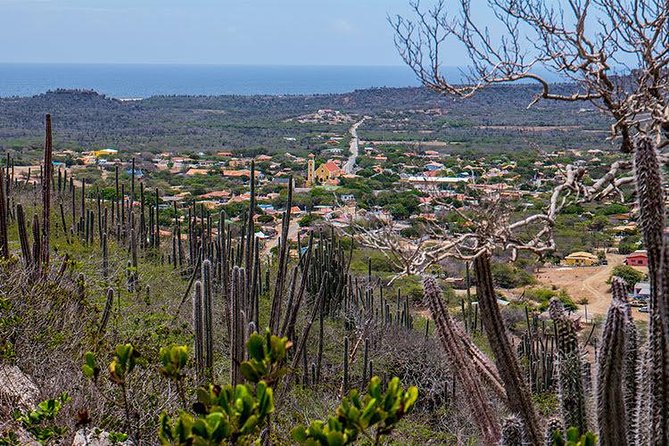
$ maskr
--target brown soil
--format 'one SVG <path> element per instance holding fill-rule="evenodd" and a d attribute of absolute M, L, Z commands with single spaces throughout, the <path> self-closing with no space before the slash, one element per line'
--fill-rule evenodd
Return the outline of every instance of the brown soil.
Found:
<path fill-rule="evenodd" d="M 588 299 L 587 309 L 588 315 L 588 321 L 595 316 L 605 316 L 611 301 L 610 286 L 606 283 L 609 278 L 614 267 L 622 264 L 625 256 L 614 254 L 607 254 L 608 265 L 592 267 L 569 267 L 559 266 L 540 269 L 535 276 L 542 286 L 553 286 L 563 289 L 577 302 L 584 298 Z M 648 321 L 648 314 L 639 312 L 637 308 L 633 308 L 632 313 L 635 319 Z M 584 306 L 579 305 L 579 313 L 585 316 Z M 639 268 L 642 272 L 647 272 L 647 268 Z"/>

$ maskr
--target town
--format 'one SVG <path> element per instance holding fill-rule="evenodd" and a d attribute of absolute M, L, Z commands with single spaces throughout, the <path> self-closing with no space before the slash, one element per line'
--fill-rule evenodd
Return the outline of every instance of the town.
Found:
<path fill-rule="evenodd" d="M 356 219 L 374 218 L 392 223 L 393 231 L 411 239 L 419 239 L 425 235 L 425 225 L 443 223 L 453 219 L 452 205 L 463 211 L 475 209 L 483 198 L 503 202 L 520 215 L 545 206 L 552 188 L 563 179 L 567 163 L 587 168 L 593 178 L 599 175 L 621 156 L 613 152 L 586 148 L 565 150 L 488 153 L 472 157 L 452 146 L 434 141 L 385 142 L 361 139 L 354 131 L 365 121 L 328 108 L 298 120 L 310 119 L 335 124 L 343 121 L 354 125 L 345 133 L 328 132 L 318 136 L 323 142 L 317 151 L 301 156 L 285 152 L 248 155 L 246 150 L 210 150 L 206 152 L 145 152 L 121 148 L 104 148 L 93 150 L 56 150 L 53 164 L 59 178 L 87 189 L 90 197 L 113 197 L 115 183 L 128 181 L 134 177 L 147 190 L 159 189 L 162 231 L 164 238 L 175 238 L 174 219 L 184 222 L 190 207 L 203 208 L 213 214 L 224 211 L 232 223 L 242 220 L 250 198 L 251 174 L 256 188 L 255 235 L 266 254 L 279 243 L 285 199 L 290 183 L 293 188 L 290 235 L 293 245 L 316 227 L 335 227 L 348 234 Z M 648 289 L 646 256 L 633 209 L 614 200 L 593 205 L 574 205 L 567 207 L 557 220 L 556 231 L 559 242 L 557 249 L 542 259 L 528 257 L 521 260 L 521 271 L 508 272 L 501 262 L 498 267 L 500 280 L 506 273 L 515 276 L 501 284 L 504 295 L 511 301 L 531 296 L 544 306 L 551 296 L 561 296 L 577 317 L 587 319 L 604 315 L 610 301 L 607 282 L 613 274 L 627 273 L 636 318 L 646 320 Z M 462 265 L 443 264 L 445 277 L 460 293 L 465 287 Z M 39 165 L 13 167 L 14 176 L 29 181 L 37 181 Z M 360 245 L 359 257 L 377 255 Z M 396 272 L 391 265 L 379 271 L 389 277 Z M 126 187 L 123 200 L 132 199 Z"/>

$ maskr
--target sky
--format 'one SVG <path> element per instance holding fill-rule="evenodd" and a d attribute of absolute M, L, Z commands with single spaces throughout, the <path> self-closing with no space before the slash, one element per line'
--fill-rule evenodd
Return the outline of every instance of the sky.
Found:
<path fill-rule="evenodd" d="M 409 13 L 408 0 L 0 0 L 0 62 L 31 63 L 159 63 L 184 64 L 299 65 L 402 65 L 393 43 L 393 33 L 387 21 L 388 15 Z M 456 51 L 449 66 L 465 64 L 464 55 Z"/>

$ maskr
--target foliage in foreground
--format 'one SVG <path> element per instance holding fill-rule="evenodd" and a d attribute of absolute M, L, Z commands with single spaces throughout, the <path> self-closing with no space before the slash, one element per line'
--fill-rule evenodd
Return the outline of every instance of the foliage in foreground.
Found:
<path fill-rule="evenodd" d="M 183 410 L 175 417 L 163 412 L 160 418 L 158 437 L 162 445 L 184 445 L 259 444 L 271 425 L 269 417 L 275 410 L 274 387 L 287 372 L 286 359 L 292 343 L 285 337 L 273 336 L 268 330 L 263 334 L 253 333 L 247 342 L 248 360 L 242 363 L 241 371 L 247 382 L 236 386 L 211 384 L 198 388 L 196 392 L 197 400 L 190 411 Z M 414 386 L 404 389 L 401 385 L 399 378 L 392 378 L 384 392 L 380 378 L 372 377 L 366 395 L 353 390 L 343 399 L 335 414 L 326 421 L 312 421 L 309 426 L 298 426 L 292 430 L 293 437 L 299 444 L 308 445 L 335 446 L 351 444 L 364 437 L 378 444 L 382 437 L 390 435 L 399 420 L 412 410 L 418 396 L 418 390 Z M 188 348 L 184 346 L 171 346 L 160 350 L 161 374 L 176 383 L 179 390 L 188 362 Z M 109 379 L 125 391 L 126 376 L 134 370 L 137 353 L 130 344 L 117 346 L 112 362 L 108 365 Z M 96 380 L 100 371 L 93 353 L 85 354 L 82 370 L 88 378 Z"/>

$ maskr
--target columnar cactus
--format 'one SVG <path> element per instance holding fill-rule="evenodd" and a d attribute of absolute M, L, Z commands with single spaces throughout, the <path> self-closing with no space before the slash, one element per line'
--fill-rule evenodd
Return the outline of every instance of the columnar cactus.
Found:
<path fill-rule="evenodd" d="M 363 388 L 365 384 L 369 382 L 369 377 L 367 373 L 369 369 L 369 338 L 365 338 L 364 342 L 363 361 L 363 367 L 362 384 Z"/>
<path fill-rule="evenodd" d="M 9 258 L 9 243 L 7 227 L 7 212 L 5 194 L 4 173 L 2 169 L 0 169 L 0 255 L 4 258 Z"/>
<path fill-rule="evenodd" d="M 583 366 L 575 328 L 573 322 L 565 316 L 562 304 L 559 300 L 553 299 L 550 304 L 549 311 L 553 319 L 556 331 L 558 354 L 558 389 L 563 419 L 567 427 L 576 427 L 582 435 L 587 431 L 586 397 L 583 382 Z"/>
<path fill-rule="evenodd" d="M 106 301 L 101 320 L 97 335 L 98 339 L 105 331 L 111 314 L 112 304 L 113 306 L 114 293 L 113 289 L 109 288 L 107 291 Z"/>
<path fill-rule="evenodd" d="M 243 268 L 235 266 L 232 273 L 232 277 L 230 295 L 230 322 L 231 329 L 230 348 L 231 370 L 230 380 L 233 385 L 239 384 L 242 378 L 240 370 L 240 365 L 243 360 L 244 328 L 242 321 L 241 314 L 243 310 L 242 306 L 243 300 L 244 272 Z"/>
<path fill-rule="evenodd" d="M 662 267 L 663 238 L 665 218 L 664 200 L 665 194 L 662 185 L 661 173 L 655 146 L 650 138 L 645 137 L 636 142 L 635 163 L 635 175 L 639 208 L 639 221 L 642 229 L 644 245 L 647 251 L 650 286 L 649 354 L 650 364 L 649 363 L 650 405 L 649 410 L 651 414 L 649 440 L 651 444 L 669 444 L 669 317 L 667 300 L 669 295 L 665 290 L 669 285 L 662 283 L 663 276 L 667 277 L 667 266 Z"/>
<path fill-rule="evenodd" d="M 481 318 L 487 337 L 496 360 L 497 368 L 504 384 L 508 399 L 509 409 L 520 417 L 525 425 L 525 433 L 530 444 L 540 444 L 543 438 L 528 386 L 524 379 L 514 350 L 508 338 L 503 320 L 497 302 L 497 298 L 494 288 L 490 264 L 490 255 L 485 253 L 475 258 L 475 269 L 477 280 L 477 295 L 479 303 Z"/>
<path fill-rule="evenodd" d="M 349 386 L 349 339 L 346 335 L 344 338 L 343 353 L 343 372 L 342 395 L 345 395 L 347 393 Z"/>
<path fill-rule="evenodd" d="M 212 325 L 213 315 L 212 304 L 213 300 L 212 296 L 211 263 L 209 259 L 202 261 L 202 280 L 201 282 L 203 298 L 203 303 L 202 308 L 203 318 L 204 341 L 205 357 L 204 355 L 206 369 L 210 371 L 213 366 L 213 332 Z"/>
<path fill-rule="evenodd" d="M 29 245 L 24 212 L 23 207 L 20 203 L 16 205 L 17 221 L 18 231 L 20 243 L 22 254 L 24 261 L 25 266 L 28 267 L 32 266 L 32 257 Z"/>
<path fill-rule="evenodd" d="M 523 425 L 518 417 L 514 416 L 509 416 L 504 421 L 502 425 L 502 433 L 500 446 L 522 446 L 525 444 L 523 440 L 524 436 L 523 429 Z"/>
<path fill-rule="evenodd" d="M 44 166 L 42 186 L 42 218 L 43 222 L 41 240 L 40 242 L 41 246 L 40 250 L 41 256 L 40 264 L 45 268 L 49 266 L 50 246 L 50 220 L 51 198 L 51 182 L 53 166 L 52 159 L 53 146 L 52 133 L 51 114 L 46 114 L 46 137 L 44 149 Z"/>
<path fill-rule="evenodd" d="M 489 446 L 497 445 L 501 434 L 500 426 L 494 409 L 484 390 L 477 371 L 468 357 L 463 347 L 461 338 L 453 329 L 454 324 L 443 303 L 441 290 L 434 278 L 428 276 L 423 279 L 424 297 L 430 309 L 440 341 L 445 352 L 452 364 L 452 368 L 458 380 L 461 384 L 469 402 L 469 407 L 475 421 L 481 431 L 482 443 Z"/>
<path fill-rule="evenodd" d="M 198 380 L 202 380 L 204 375 L 205 365 L 204 350 L 205 352 L 204 330 L 204 326 L 202 310 L 203 299 L 202 284 L 200 281 L 196 281 L 192 304 L 192 321 L 194 335 L 196 371 Z"/>
<path fill-rule="evenodd" d="M 623 386 L 626 323 L 625 284 L 621 279 L 615 277 L 612 283 L 613 293 L 613 300 L 609 308 L 603 330 L 600 348 L 597 359 L 598 364 L 597 387 L 597 414 L 599 430 L 600 446 L 626 446 L 628 441 L 627 432 L 628 428 Z"/>
<path fill-rule="evenodd" d="M 102 236 L 102 274 L 103 278 L 107 283 L 109 276 L 109 261 L 108 248 L 107 233 L 105 232 Z"/>

